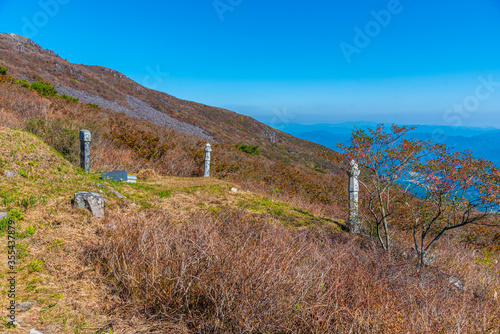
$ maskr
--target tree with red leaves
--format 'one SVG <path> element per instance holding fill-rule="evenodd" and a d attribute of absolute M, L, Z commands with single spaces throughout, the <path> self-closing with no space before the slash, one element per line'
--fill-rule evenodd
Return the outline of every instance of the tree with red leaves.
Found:
<path fill-rule="evenodd" d="M 372 226 L 376 236 L 383 248 L 389 252 L 391 246 L 390 229 L 390 220 L 398 204 L 416 185 L 410 184 L 402 189 L 396 182 L 412 172 L 414 164 L 428 154 L 428 144 L 421 141 L 409 141 L 403 137 L 415 127 L 401 127 L 393 125 L 389 131 L 385 131 L 384 126 L 380 123 L 376 128 L 366 130 L 355 128 L 352 133 L 349 147 L 340 143 L 339 147 L 345 159 L 356 161 L 361 167 L 361 174 L 359 181 L 368 195 L 367 210 L 370 214 L 364 216 L 365 220 L 372 222 Z"/>
<path fill-rule="evenodd" d="M 491 162 L 473 157 L 471 152 L 457 153 L 452 151 L 444 146 L 427 141 L 414 140 L 405 138 L 416 127 L 392 126 L 388 132 L 381 123 L 374 129 L 363 130 L 356 127 L 352 133 L 349 146 L 339 144 L 345 161 L 355 160 L 361 167 L 362 175 L 359 180 L 367 195 L 365 220 L 371 223 L 372 230 L 383 248 L 388 252 L 391 247 L 391 220 L 396 219 L 393 215 L 405 206 L 413 221 L 414 246 L 417 251 L 420 267 L 427 252 L 446 232 L 469 224 L 496 225 L 497 223 L 500 188 L 499 172 Z M 415 198 L 416 192 L 420 198 Z"/>
<path fill-rule="evenodd" d="M 418 265 L 423 267 L 425 255 L 446 232 L 468 225 L 498 226 L 500 195 L 500 173 L 493 163 L 483 159 L 474 157 L 470 151 L 456 153 L 443 145 L 434 145 L 431 158 L 424 161 L 419 161 L 414 167 L 413 182 L 418 184 L 421 191 L 420 201 L 406 201 L 407 205 L 413 218 L 413 232 L 414 246 L 418 256 Z"/>

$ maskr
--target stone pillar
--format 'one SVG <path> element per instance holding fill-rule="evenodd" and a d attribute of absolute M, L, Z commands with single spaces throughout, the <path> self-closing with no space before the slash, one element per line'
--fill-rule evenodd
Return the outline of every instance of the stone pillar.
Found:
<path fill-rule="evenodd" d="M 361 222 L 359 218 L 358 212 L 359 204 L 359 183 L 358 179 L 360 172 L 358 165 L 353 159 L 350 164 L 351 168 L 348 172 L 349 178 L 348 190 L 349 196 L 349 215 L 347 223 L 349 229 L 352 233 L 359 234 L 361 231 Z"/>
<path fill-rule="evenodd" d="M 204 177 L 210 177 L 210 169 L 211 151 L 212 153 L 211 145 L 208 143 L 207 142 L 205 149 L 205 162 L 204 173 Z"/>
<path fill-rule="evenodd" d="M 89 172 L 90 170 L 90 149 L 91 135 L 90 131 L 86 130 L 82 130 L 81 129 L 79 139 L 80 137 L 80 146 L 81 150 L 80 155 L 80 159 L 81 167 L 84 171 Z"/>

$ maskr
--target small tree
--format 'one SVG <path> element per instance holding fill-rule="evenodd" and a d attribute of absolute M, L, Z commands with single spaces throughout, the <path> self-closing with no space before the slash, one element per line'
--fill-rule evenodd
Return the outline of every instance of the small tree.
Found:
<path fill-rule="evenodd" d="M 8 71 L 8 68 L 6 67 L 1 67 L 0 65 L 0 75 L 6 75 Z"/>
<path fill-rule="evenodd" d="M 499 170 L 490 162 L 483 159 L 474 158 L 470 150 L 462 153 L 453 152 L 442 145 L 435 145 L 433 152 L 433 156 L 426 161 L 419 161 L 414 167 L 412 182 L 418 184 L 421 190 L 421 200 L 411 200 L 406 203 L 410 210 L 414 221 L 413 232 L 414 245 L 418 256 L 418 266 L 423 266 L 425 253 L 446 233 L 454 229 L 469 225 L 476 225 L 497 226 L 498 222 L 500 198 L 500 177 Z"/>
<path fill-rule="evenodd" d="M 413 239 L 418 258 L 418 265 L 423 266 L 425 255 L 446 232 L 468 225 L 498 226 L 498 220 L 500 207 L 500 172 L 491 162 L 474 157 L 470 151 L 460 153 L 454 152 L 442 145 L 416 140 L 411 140 L 403 138 L 415 127 L 400 127 L 393 125 L 389 131 L 385 131 L 383 125 L 378 125 L 376 129 L 363 130 L 358 128 L 353 131 L 349 146 L 339 145 L 343 153 L 343 157 L 357 161 L 361 166 L 362 176 L 358 179 L 368 196 L 367 203 L 361 203 L 365 208 L 364 218 L 373 222 L 376 236 L 384 249 L 389 251 L 391 242 L 391 219 L 396 212 L 402 213 L 405 209 L 413 223 Z"/>
<path fill-rule="evenodd" d="M 50 83 L 41 81 L 38 81 L 31 84 L 31 88 L 34 90 L 38 91 L 41 96 L 45 96 L 46 97 L 51 96 L 55 96 L 57 93 L 57 91 Z"/>
<path fill-rule="evenodd" d="M 254 155 L 260 155 L 260 152 L 258 151 L 259 145 L 251 146 L 241 143 L 237 143 L 239 144 L 234 145 L 242 151 L 249 154 Z"/>
<path fill-rule="evenodd" d="M 389 131 L 385 131 L 384 126 L 380 123 L 376 129 L 363 130 L 356 128 L 352 133 L 349 146 L 340 144 L 339 147 L 343 153 L 343 157 L 355 161 L 361 165 L 361 174 L 359 181 L 368 195 L 367 211 L 370 213 L 363 218 L 373 222 L 375 235 L 384 249 L 389 251 L 391 243 L 390 232 L 390 217 L 397 211 L 398 205 L 416 185 L 409 182 L 406 187 L 399 186 L 396 182 L 408 175 L 413 169 L 414 164 L 429 154 L 430 143 L 420 141 L 412 141 L 402 138 L 409 132 L 416 128 L 393 125 Z"/>

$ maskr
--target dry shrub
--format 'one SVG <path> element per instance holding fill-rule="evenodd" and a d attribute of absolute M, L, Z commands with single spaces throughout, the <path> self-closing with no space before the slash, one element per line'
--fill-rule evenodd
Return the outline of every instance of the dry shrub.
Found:
<path fill-rule="evenodd" d="M 148 166 L 148 161 L 144 159 L 140 159 L 131 149 L 124 147 L 118 149 L 112 140 L 104 138 L 100 142 L 94 141 L 91 144 L 91 165 L 94 170 L 108 171 L 119 170 L 126 170 L 129 172 L 135 172 L 141 169 Z"/>
<path fill-rule="evenodd" d="M 17 128 L 21 126 L 22 125 L 22 121 L 17 117 L 13 114 L 5 112 L 5 110 L 4 109 L 0 109 L 0 126 L 5 126 L 11 128 Z"/>
<path fill-rule="evenodd" d="M 154 169 L 144 169 L 138 172 L 140 173 L 137 174 L 137 178 L 141 180 L 153 180 L 157 178 L 158 176 Z"/>
<path fill-rule="evenodd" d="M 197 163 L 189 153 L 189 152 L 182 148 L 177 147 L 173 149 L 166 152 L 156 164 L 157 168 L 161 170 L 163 175 L 172 176 L 189 177 L 196 176 L 200 176 L 202 172 L 201 164 Z"/>
<path fill-rule="evenodd" d="M 91 155 L 91 170 L 113 170 L 124 169 L 133 174 L 147 168 L 154 169 L 159 175 L 190 177 L 202 176 L 203 172 L 204 148 L 205 142 L 196 137 L 161 126 L 106 109 L 97 110 L 81 103 L 71 103 L 61 98 L 42 98 L 34 91 L 5 82 L 0 82 L 0 120 L 7 119 L 4 124 L 21 128 L 34 133 L 62 154 L 75 165 L 79 165 L 79 146 L 78 133 L 80 129 L 87 129 L 92 132 Z M 290 202 L 299 202 L 307 206 L 313 206 L 318 210 L 313 212 L 326 212 L 339 213 L 335 218 L 346 216 L 345 205 L 340 204 L 345 197 L 345 179 L 332 174 L 328 175 L 290 163 L 285 163 L 272 160 L 273 156 L 254 156 L 243 152 L 234 146 L 236 142 L 221 142 L 213 144 L 211 175 L 237 183 L 243 188 L 265 194 L 278 196 L 282 200 Z M 291 157 L 297 152 L 289 151 Z"/>
<path fill-rule="evenodd" d="M 98 243 L 88 248 L 89 259 L 103 272 L 104 279 L 124 302 L 116 316 L 130 316 L 135 313 L 157 321 L 158 327 L 176 325 L 197 333 L 225 333 L 230 332 L 329 333 L 436 333 L 483 332 L 489 329 L 499 329 L 498 304 L 490 298 L 479 298 L 471 291 L 458 289 L 448 283 L 449 277 L 436 270 L 427 270 L 419 274 L 411 263 L 397 261 L 386 256 L 368 239 L 355 239 L 345 234 L 318 229 L 310 229 L 299 231 L 286 229 L 280 224 L 249 217 L 244 212 L 225 209 L 217 215 L 197 214 L 183 224 L 172 224 L 164 214 L 138 214 L 132 217 L 111 217 L 118 229 L 106 231 Z"/>
<path fill-rule="evenodd" d="M 0 107 L 4 108 L 5 110 L 14 112 L 18 117 L 26 119 L 31 117 L 40 116 L 46 119 L 50 105 L 50 101 L 39 96 L 37 92 L 7 83 L 2 83 L 1 86 L 2 87 L 0 97 Z"/>

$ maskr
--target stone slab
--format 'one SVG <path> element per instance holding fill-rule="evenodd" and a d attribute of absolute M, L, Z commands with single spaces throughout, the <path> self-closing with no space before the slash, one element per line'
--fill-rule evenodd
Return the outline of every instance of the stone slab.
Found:
<path fill-rule="evenodd" d="M 119 182 L 128 180 L 128 176 L 126 171 L 124 170 L 120 171 L 115 171 L 103 173 L 101 175 L 101 179 L 106 180 L 110 180 Z"/>

